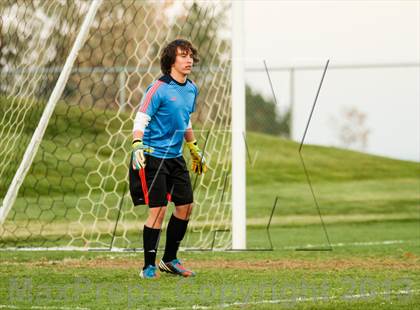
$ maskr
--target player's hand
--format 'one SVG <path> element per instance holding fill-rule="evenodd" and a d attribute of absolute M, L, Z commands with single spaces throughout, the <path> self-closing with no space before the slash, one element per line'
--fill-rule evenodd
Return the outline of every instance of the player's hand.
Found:
<path fill-rule="evenodd" d="M 187 142 L 187 145 L 189 148 L 192 160 L 191 170 L 195 173 L 201 175 L 202 173 L 206 173 L 207 169 L 206 161 L 200 149 L 197 144 L 197 141 L 193 141 L 191 142 Z"/>
<path fill-rule="evenodd" d="M 146 166 L 146 162 L 144 154 L 145 152 L 149 153 L 153 153 L 153 148 L 150 147 L 143 144 L 142 140 L 138 139 L 133 141 L 132 146 L 132 164 L 133 170 L 139 170 L 145 167 Z"/>

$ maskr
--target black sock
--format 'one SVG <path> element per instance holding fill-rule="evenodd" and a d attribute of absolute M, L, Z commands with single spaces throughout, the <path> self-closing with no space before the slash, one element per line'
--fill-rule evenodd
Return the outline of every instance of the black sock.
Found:
<path fill-rule="evenodd" d="M 151 265 L 155 266 L 155 263 L 157 251 L 161 229 L 155 229 L 148 227 L 144 224 L 143 234 L 143 238 L 144 260 L 144 267 Z"/>
<path fill-rule="evenodd" d="M 167 227 L 166 238 L 166 242 L 164 255 L 162 259 L 165 263 L 171 261 L 176 258 L 177 252 L 180 244 L 187 230 L 188 220 L 183 220 L 176 217 L 172 214 Z"/>

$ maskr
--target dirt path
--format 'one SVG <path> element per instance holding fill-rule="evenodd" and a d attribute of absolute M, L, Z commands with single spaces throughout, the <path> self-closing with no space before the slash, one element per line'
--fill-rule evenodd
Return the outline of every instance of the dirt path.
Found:
<path fill-rule="evenodd" d="M 400 270 L 405 269 L 416 270 L 420 270 L 420 258 L 414 255 L 412 255 L 401 260 L 388 258 L 364 258 L 342 259 L 314 260 L 290 259 L 282 259 L 276 260 L 270 259 L 249 261 L 241 260 L 226 260 L 222 259 L 208 260 L 184 260 L 185 264 L 190 268 L 199 270 L 200 269 L 222 268 L 246 270 L 292 270 L 296 269 L 319 270 L 336 270 L 359 269 L 387 269 Z M 138 268 L 142 263 L 142 259 L 137 260 L 124 258 L 65 259 L 61 260 L 49 260 L 44 258 L 40 260 L 31 262 L 22 262 L 6 261 L 0 262 L 0 265 L 18 265 L 24 267 L 51 267 L 59 269 L 62 268 L 98 268 L 125 269 Z"/>

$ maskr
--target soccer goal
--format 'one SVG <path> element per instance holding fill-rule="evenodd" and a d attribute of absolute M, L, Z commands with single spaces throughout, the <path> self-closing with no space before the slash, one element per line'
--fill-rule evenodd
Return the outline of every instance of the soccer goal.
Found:
<path fill-rule="evenodd" d="M 139 233 L 147 215 L 147 207 L 133 207 L 128 188 L 128 167 L 133 119 L 138 105 L 147 85 L 160 76 L 159 55 L 160 49 L 171 40 L 180 37 L 188 39 L 198 48 L 200 60 L 191 77 L 200 89 L 197 111 L 193 118 L 194 129 L 209 164 L 209 172 L 203 177 L 192 176 L 195 204 L 184 246 L 188 249 L 245 249 L 245 153 L 244 134 L 245 122 L 243 68 L 241 64 L 241 9 L 239 3 L 222 2 L 140 1 L 135 0 L 93 1 L 23 1 L 5 0 L 0 3 L 0 179 L 0 248 L 119 249 L 141 249 Z"/>

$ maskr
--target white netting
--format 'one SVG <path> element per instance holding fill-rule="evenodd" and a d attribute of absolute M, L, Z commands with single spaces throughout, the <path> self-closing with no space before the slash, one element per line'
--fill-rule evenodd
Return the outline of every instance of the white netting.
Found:
<path fill-rule="evenodd" d="M 200 89 L 197 111 L 193 118 L 194 130 L 209 162 L 210 170 L 204 178 L 192 179 L 195 186 L 195 204 L 189 231 L 183 246 L 191 248 L 229 247 L 231 238 L 230 227 L 230 121 L 231 101 L 230 34 L 228 25 L 229 3 L 215 5 L 210 2 L 167 2 L 123 1 L 104 1 L 99 9 L 87 40 L 80 51 L 61 99 L 57 105 L 35 159 L 4 225 L 0 229 L 0 247 L 30 246 L 52 247 L 63 246 L 97 248 L 117 247 L 124 248 L 141 248 L 139 234 L 147 212 L 146 207 L 133 207 L 129 196 L 127 171 L 134 114 L 147 85 L 160 76 L 159 55 L 161 48 L 175 38 L 182 37 L 191 41 L 198 49 L 201 60 L 191 77 Z M 0 200 L 4 196 L 35 128 L 88 8 L 89 1 L 75 1 L 70 7 L 63 1 L 1 2 L 0 55 L 1 74 L 0 105 L 1 116 L 0 127 Z"/>

